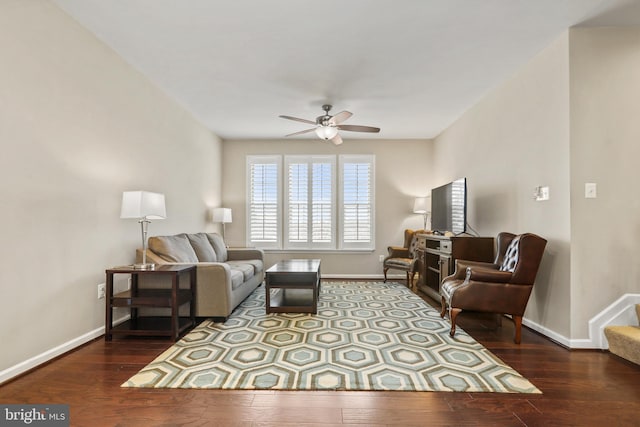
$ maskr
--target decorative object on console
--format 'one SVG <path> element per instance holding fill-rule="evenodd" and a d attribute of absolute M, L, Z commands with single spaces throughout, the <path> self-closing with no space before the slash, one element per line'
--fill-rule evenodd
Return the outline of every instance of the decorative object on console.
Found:
<path fill-rule="evenodd" d="M 451 323 L 450 336 L 454 336 L 456 328 L 456 317 L 463 310 L 477 311 L 511 315 L 515 325 L 515 343 L 520 345 L 522 319 L 539 267 L 547 241 L 541 237 L 530 233 L 518 235 L 502 232 L 497 236 L 497 254 L 493 263 L 477 262 L 457 259 L 455 273 L 443 279 L 440 290 L 442 307 L 441 314 L 443 319 L 448 309 Z"/>
<path fill-rule="evenodd" d="M 219 207 L 221 208 L 214 208 L 212 214 L 212 219 L 214 223 L 222 223 L 222 233 L 223 241 L 225 242 L 225 246 L 229 247 L 226 242 L 225 229 L 225 223 L 232 223 L 232 210 L 229 208 L 225 208 Z"/>
<path fill-rule="evenodd" d="M 356 132 L 363 132 L 378 133 L 380 128 L 368 126 L 354 125 L 341 125 L 342 122 L 350 118 L 353 114 L 348 111 L 343 111 L 333 115 L 328 114 L 332 107 L 329 103 L 322 106 L 324 114 L 317 117 L 315 121 L 284 115 L 278 117 L 286 119 L 314 125 L 316 127 L 286 135 L 288 137 L 308 133 L 315 131 L 316 135 L 321 139 L 326 140 L 331 140 L 335 145 L 339 145 L 344 142 L 338 132 L 340 130 Z"/>
<path fill-rule="evenodd" d="M 148 225 L 151 219 L 165 219 L 166 215 L 165 198 L 164 194 L 145 191 L 124 191 L 122 198 L 121 214 L 120 218 L 125 219 L 133 218 L 137 219 L 141 226 L 142 241 L 143 245 L 142 262 L 134 264 L 132 268 L 142 270 L 155 268 L 155 263 L 146 263 L 147 243 L 147 235 Z"/>
<path fill-rule="evenodd" d="M 427 230 L 427 217 L 430 212 L 430 197 L 416 197 L 414 203 L 413 212 L 417 214 L 423 214 L 423 230 Z"/>

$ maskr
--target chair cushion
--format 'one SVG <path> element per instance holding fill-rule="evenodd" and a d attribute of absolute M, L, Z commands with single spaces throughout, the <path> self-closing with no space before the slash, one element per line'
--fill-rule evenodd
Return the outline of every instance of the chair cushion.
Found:
<path fill-rule="evenodd" d="M 215 233 L 205 233 L 214 250 L 216 254 L 218 262 L 227 262 L 228 256 L 226 246 L 222 238 L 219 234 Z"/>
<path fill-rule="evenodd" d="M 185 233 L 172 236 L 156 236 L 148 239 L 148 243 L 149 249 L 168 262 L 198 262 L 198 258 Z"/>
<path fill-rule="evenodd" d="M 513 272 L 518 261 L 518 257 L 519 253 L 518 251 L 520 236 L 516 236 L 511 242 L 507 248 L 504 255 L 503 262 L 499 270 Z"/>
<path fill-rule="evenodd" d="M 199 233 L 195 234 L 187 234 L 187 238 L 189 239 L 190 243 L 194 250 L 199 261 L 202 262 L 217 262 L 217 256 L 210 242 L 205 233 Z"/>
<path fill-rule="evenodd" d="M 409 269 L 414 260 L 412 259 L 414 258 L 392 258 L 386 260 L 385 265 L 386 266 L 390 268 L 403 269 Z"/>

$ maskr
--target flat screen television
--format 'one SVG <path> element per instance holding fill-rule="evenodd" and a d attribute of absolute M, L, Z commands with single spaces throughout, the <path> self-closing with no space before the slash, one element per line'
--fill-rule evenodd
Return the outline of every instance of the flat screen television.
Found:
<path fill-rule="evenodd" d="M 448 231 L 456 235 L 466 232 L 466 203 L 467 199 L 466 178 L 462 178 L 431 190 L 431 227 L 433 231 L 442 234 Z"/>

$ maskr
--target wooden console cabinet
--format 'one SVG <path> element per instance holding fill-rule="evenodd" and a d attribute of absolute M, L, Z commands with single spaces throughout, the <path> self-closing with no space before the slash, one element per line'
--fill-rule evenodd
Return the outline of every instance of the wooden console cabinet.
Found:
<path fill-rule="evenodd" d="M 440 286 L 442 279 L 454 272 L 456 259 L 460 259 L 487 262 L 494 262 L 494 239 L 490 237 L 452 236 L 451 237 L 428 234 L 418 234 L 418 258 L 419 268 L 418 289 L 438 301 L 440 300 Z"/>

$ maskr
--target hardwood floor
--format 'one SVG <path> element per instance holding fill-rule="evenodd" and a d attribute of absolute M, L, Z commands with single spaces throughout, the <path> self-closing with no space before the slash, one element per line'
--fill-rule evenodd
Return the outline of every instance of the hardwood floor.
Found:
<path fill-rule="evenodd" d="M 0 387 L 0 403 L 70 404 L 71 426 L 304 426 L 468 426 L 636 426 L 640 425 L 640 367 L 602 351 L 569 351 L 523 327 L 522 345 L 513 344 L 513 323 L 506 318 L 498 328 L 495 316 L 461 313 L 458 324 L 495 354 L 526 377 L 542 391 L 542 395 L 521 394 L 418 392 L 342 392 L 246 391 L 123 389 L 120 385 L 169 346 L 168 340 L 131 338 L 115 339 L 111 343 L 98 339 L 57 360 Z M 426 301 L 437 307 L 435 302 L 424 296 Z"/>

